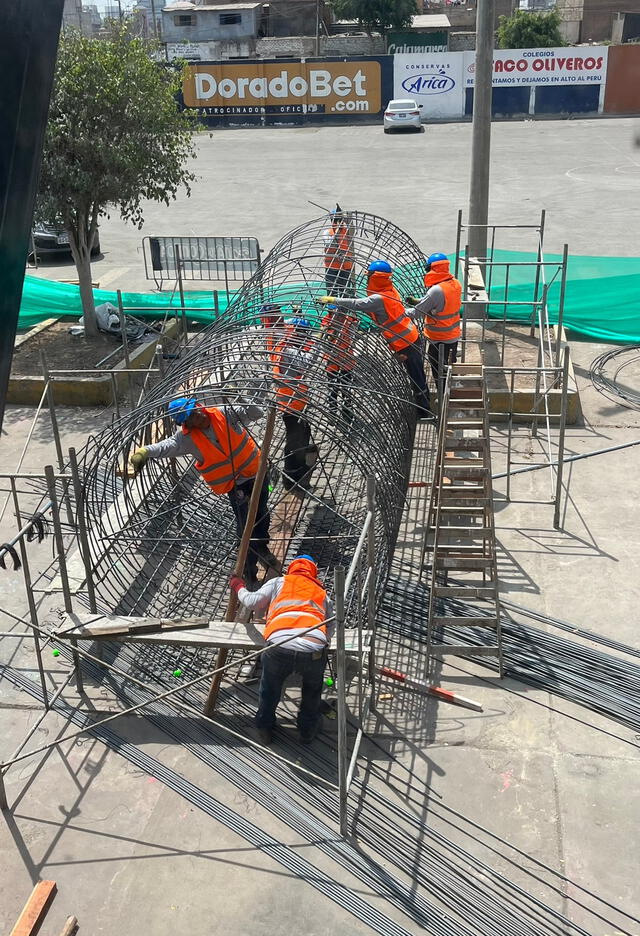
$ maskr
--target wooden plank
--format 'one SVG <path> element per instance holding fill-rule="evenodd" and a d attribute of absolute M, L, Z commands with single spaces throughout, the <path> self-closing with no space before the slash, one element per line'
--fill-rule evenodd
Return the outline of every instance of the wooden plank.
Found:
<path fill-rule="evenodd" d="M 100 617 L 86 613 L 69 613 L 59 633 L 61 637 L 94 640 L 96 636 L 88 630 L 98 629 L 103 637 L 124 642 L 149 643 L 166 645 L 220 647 L 231 649 L 252 649 L 264 647 L 261 622 L 210 620 L 197 629 L 190 629 L 186 626 L 182 629 L 118 634 L 102 629 L 112 626 L 128 627 L 128 621 L 149 622 L 159 622 L 159 618 L 133 618 L 110 616 Z M 357 653 L 357 630 L 346 630 L 345 640 L 349 653 Z M 363 631 L 363 647 L 368 646 L 370 631 Z M 75 625 L 72 631 L 66 630 L 71 623 Z M 191 623 L 185 620 L 185 625 Z"/>
<path fill-rule="evenodd" d="M 31 894 L 9 936 L 34 936 L 38 932 L 57 890 L 56 881 L 39 881 L 34 887 Z"/>

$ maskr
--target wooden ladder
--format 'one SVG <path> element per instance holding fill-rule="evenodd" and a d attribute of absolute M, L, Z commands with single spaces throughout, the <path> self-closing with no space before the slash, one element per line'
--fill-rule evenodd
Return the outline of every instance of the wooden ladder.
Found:
<path fill-rule="evenodd" d="M 466 656 L 496 656 L 501 678 L 503 666 L 492 484 L 487 390 L 482 365 L 459 364 L 450 366 L 443 396 L 435 464 L 421 569 L 430 571 L 430 589 L 428 613 L 428 648 L 429 660 L 447 655 Z M 470 642 L 462 644 L 437 642 L 438 633 L 448 628 L 454 628 Z M 466 604 L 465 614 L 448 613 L 442 609 L 443 599 L 458 599 Z M 489 643 L 479 638 L 489 630 L 495 638 Z M 455 584 L 449 584 L 450 577 L 455 577 Z"/>

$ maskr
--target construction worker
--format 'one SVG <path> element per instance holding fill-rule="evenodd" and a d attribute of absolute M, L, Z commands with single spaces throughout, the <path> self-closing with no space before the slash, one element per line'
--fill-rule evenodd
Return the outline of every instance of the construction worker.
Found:
<path fill-rule="evenodd" d="M 331 212 L 331 224 L 323 232 L 324 259 L 326 288 L 330 292 L 339 296 L 344 294 L 352 284 L 354 262 L 353 239 L 347 219 L 337 203 L 335 211 Z"/>
<path fill-rule="evenodd" d="M 348 425 L 353 417 L 350 398 L 353 379 L 353 370 L 355 366 L 354 345 L 359 321 L 345 309 L 329 303 L 326 307 L 326 313 L 321 322 L 323 338 L 330 343 L 330 350 L 325 353 L 326 371 L 329 384 L 329 396 L 335 412 L 339 411 L 339 397 L 342 397 L 341 404 L 342 417 Z"/>
<path fill-rule="evenodd" d="M 392 268 L 386 260 L 375 260 L 368 266 L 367 298 L 337 298 L 330 296 L 321 297 L 320 302 L 327 304 L 337 304 L 344 308 L 366 313 L 380 328 L 392 351 L 396 352 L 404 363 L 413 388 L 418 418 L 433 418 L 430 408 L 430 397 L 425 376 L 418 329 L 407 314 L 401 298 L 392 282 Z"/>
<path fill-rule="evenodd" d="M 138 473 L 149 459 L 164 459 L 188 455 L 195 458 L 195 465 L 202 479 L 215 495 L 227 495 L 235 516 L 238 534 L 242 535 L 246 522 L 249 504 L 259 464 L 260 450 L 243 425 L 259 419 L 262 415 L 262 408 L 254 404 L 234 406 L 204 407 L 194 398 L 181 397 L 170 402 L 167 409 L 168 414 L 179 428 L 173 436 L 137 449 L 130 459 L 134 472 Z M 270 519 L 268 507 L 268 481 L 265 476 L 260 492 L 257 514 L 245 567 L 245 575 L 249 583 L 256 584 L 258 559 L 266 566 L 279 568 L 278 561 L 268 548 Z"/>
<path fill-rule="evenodd" d="M 283 482 L 285 490 L 296 489 L 299 493 L 311 491 L 310 476 L 318 457 L 317 447 L 311 442 L 311 427 L 304 413 L 309 400 L 309 389 L 303 377 L 318 355 L 311 352 L 311 324 L 299 314 L 286 320 L 284 329 L 279 328 L 277 337 L 269 336 L 267 340 L 271 352 L 278 407 L 282 415 L 285 431 L 285 452 Z M 296 306 L 293 311 L 301 312 Z"/>
<path fill-rule="evenodd" d="M 451 274 L 448 259 L 445 253 L 436 252 L 427 257 L 427 271 L 423 280 L 428 291 L 422 299 L 415 301 L 415 311 L 425 317 L 425 335 L 428 340 L 428 356 L 434 380 L 440 394 L 444 391 L 444 383 L 447 365 L 456 364 L 458 340 L 461 334 L 461 319 L 460 315 L 462 288 L 461 283 Z M 442 355 L 443 372 L 440 376 L 441 386 L 438 385 L 439 373 L 439 363 Z"/>
<path fill-rule="evenodd" d="M 327 651 L 334 629 L 333 606 L 318 578 L 317 566 L 311 556 L 304 554 L 298 556 L 291 562 L 285 575 L 271 579 L 254 592 L 248 591 L 242 579 L 231 575 L 230 586 L 237 593 L 239 601 L 247 608 L 259 614 L 266 613 L 266 624 L 263 634 L 269 648 L 262 655 L 262 672 L 259 690 L 259 706 L 255 717 L 260 739 L 265 744 L 270 744 L 276 723 L 276 710 L 280 700 L 284 681 L 294 671 L 302 676 L 302 698 L 297 720 L 301 742 L 309 745 L 315 738 L 321 725 L 320 705 Z"/>

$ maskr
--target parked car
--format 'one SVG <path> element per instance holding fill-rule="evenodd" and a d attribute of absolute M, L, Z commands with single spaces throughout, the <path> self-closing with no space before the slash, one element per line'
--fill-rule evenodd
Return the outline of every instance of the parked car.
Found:
<path fill-rule="evenodd" d="M 32 254 L 34 244 L 37 255 L 70 253 L 69 236 L 59 223 L 43 221 L 35 221 L 32 232 L 33 242 L 30 246 L 30 254 Z M 92 257 L 101 253 L 99 233 L 96 233 L 96 238 L 91 253 Z"/>
<path fill-rule="evenodd" d="M 415 130 L 420 132 L 421 128 L 421 123 L 420 110 L 423 106 L 417 104 L 414 100 L 408 99 L 400 99 L 390 101 L 385 110 L 383 120 L 384 132 L 388 133 L 392 130 L 405 128 Z"/>

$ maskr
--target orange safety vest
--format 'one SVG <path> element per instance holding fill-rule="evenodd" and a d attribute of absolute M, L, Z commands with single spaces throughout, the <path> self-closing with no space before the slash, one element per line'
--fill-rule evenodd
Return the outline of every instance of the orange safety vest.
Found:
<path fill-rule="evenodd" d="M 376 272 L 369 277 L 367 288 L 367 295 L 378 294 L 383 300 L 385 312 L 385 320 L 377 322 L 392 350 L 400 351 L 418 341 L 419 337 L 418 329 L 407 315 L 401 297 L 391 282 L 391 274 L 382 272 Z"/>
<path fill-rule="evenodd" d="M 337 229 L 332 226 L 328 229 L 327 234 L 331 239 L 329 243 L 325 248 L 324 257 L 324 262 L 325 268 L 335 269 L 350 270 L 353 268 L 353 255 L 352 242 L 348 232 L 348 226 L 343 223 L 338 225 Z"/>
<path fill-rule="evenodd" d="M 196 461 L 196 467 L 202 478 L 215 494 L 222 495 L 232 490 L 238 476 L 252 478 L 256 476 L 259 464 L 260 452 L 259 448 L 245 429 L 237 433 L 219 408 L 204 408 L 200 409 L 207 414 L 212 428 L 217 440 L 217 445 L 213 444 L 202 430 L 182 428 L 183 433 L 190 435 L 201 453 L 203 462 Z"/>
<path fill-rule="evenodd" d="M 449 271 L 449 261 L 437 261 L 432 264 L 432 269 L 424 277 L 425 287 L 430 288 L 435 285 L 439 285 L 443 291 L 445 302 L 443 311 L 427 316 L 425 323 L 424 335 L 432 342 L 450 342 L 458 340 L 461 335 L 461 320 L 460 315 L 462 288 L 461 284 Z"/>
<path fill-rule="evenodd" d="M 328 625 L 319 623 L 325 620 L 325 605 L 326 591 L 316 579 L 300 573 L 285 575 L 281 591 L 269 606 L 263 636 L 266 641 L 277 631 L 297 629 L 307 630 L 315 624 L 321 625 L 306 635 L 322 644 L 326 643 Z"/>
<path fill-rule="evenodd" d="M 328 373 L 335 373 L 352 370 L 355 365 L 355 358 L 353 352 L 353 348 L 357 326 L 357 319 L 343 310 L 332 310 L 325 315 L 321 324 L 325 332 L 326 337 L 332 346 L 332 350 L 324 355 L 324 359 L 327 363 L 326 369 Z"/>
<path fill-rule="evenodd" d="M 285 376 L 280 366 L 282 355 L 286 349 L 295 328 L 289 325 L 286 329 L 285 336 L 273 349 L 271 359 L 274 365 L 274 375 L 277 386 L 276 394 L 278 407 L 284 412 L 303 412 L 308 402 L 308 386 L 303 383 L 301 377 Z"/>

